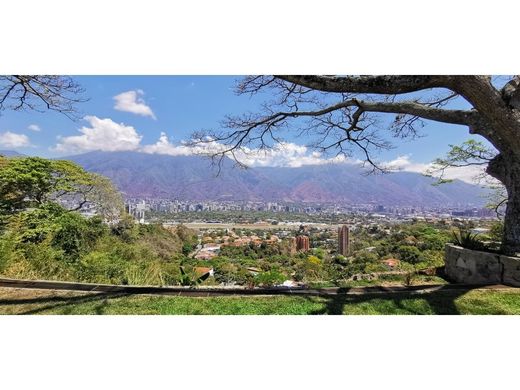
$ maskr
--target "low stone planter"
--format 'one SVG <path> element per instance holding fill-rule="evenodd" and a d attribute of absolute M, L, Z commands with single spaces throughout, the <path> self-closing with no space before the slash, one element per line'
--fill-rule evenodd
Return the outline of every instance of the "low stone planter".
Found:
<path fill-rule="evenodd" d="M 454 281 L 459 283 L 474 284 L 503 284 L 520 287 L 520 258 L 507 256 L 486 252 L 466 249 L 452 244 L 447 244 L 445 248 L 445 270 L 448 277 Z"/>

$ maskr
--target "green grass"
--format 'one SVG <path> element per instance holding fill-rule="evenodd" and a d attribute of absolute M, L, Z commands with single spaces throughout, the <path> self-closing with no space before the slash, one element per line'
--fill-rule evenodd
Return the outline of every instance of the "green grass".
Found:
<path fill-rule="evenodd" d="M 289 315 L 312 314 L 520 314 L 520 289 L 496 290 L 475 290 L 467 292 L 442 291 L 423 294 L 376 294 L 328 298 L 276 296 L 240 297 L 208 297 L 202 298 L 132 295 L 123 296 L 102 294 L 0 288 L 0 314 L 187 314 L 209 315 L 248 314 L 282 314 Z"/>

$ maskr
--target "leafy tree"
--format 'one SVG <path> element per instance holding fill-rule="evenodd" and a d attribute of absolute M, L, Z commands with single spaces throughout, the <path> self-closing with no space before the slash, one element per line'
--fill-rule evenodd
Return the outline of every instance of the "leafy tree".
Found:
<path fill-rule="evenodd" d="M 421 259 L 421 252 L 417 247 L 408 245 L 402 245 L 398 247 L 397 254 L 400 260 L 407 262 L 411 264 L 415 264 L 419 262 Z"/>
<path fill-rule="evenodd" d="M 468 140 L 459 145 L 450 145 L 450 149 L 445 156 L 441 158 L 437 158 L 431 168 L 426 171 L 426 176 L 435 176 L 438 178 L 437 185 L 454 181 L 445 177 L 447 170 L 454 167 L 481 166 L 483 168 L 480 173 L 475 175 L 473 179 L 483 187 L 491 190 L 487 198 L 488 202 L 487 207 L 494 210 L 499 218 L 503 216 L 505 206 L 508 201 L 508 197 L 506 188 L 502 183 L 486 173 L 484 169 L 487 166 L 494 160 L 497 155 L 496 151 L 479 141 L 473 140 Z"/>
<path fill-rule="evenodd" d="M 19 242 L 40 243 L 53 236 L 54 232 L 59 228 L 57 221 L 66 211 L 62 206 L 54 203 L 45 203 L 38 208 L 21 212 L 9 219 L 8 230 L 11 231 Z"/>
<path fill-rule="evenodd" d="M 507 191 L 507 200 L 502 248 L 503 252 L 512 253 L 520 252 L 520 76 L 509 77 L 502 86 L 489 76 L 410 75 L 404 76 L 344 76 L 281 75 L 277 76 L 248 76 L 237 85 L 237 92 L 243 94 L 256 94 L 270 89 L 275 96 L 274 100 L 262 106 L 263 111 L 227 118 L 223 130 L 195 133 L 193 143 L 216 142 L 225 145 L 210 154 L 221 162 L 228 156 L 234 157 L 240 164 L 251 147 L 268 149 L 280 144 L 282 137 L 280 133 L 293 123 L 298 130 L 310 137 L 310 146 L 323 153 L 329 152 L 346 157 L 359 153 L 374 172 L 389 170 L 374 158 L 374 153 L 392 147 L 391 137 L 412 139 L 418 136 L 424 120 L 430 120 L 467 127 L 470 133 L 478 135 L 490 142 L 497 152 L 487 163 L 486 172 L 504 185 Z M 387 126 L 378 126 L 378 115 L 393 115 L 393 121 Z M 454 104 L 456 100 L 469 105 L 470 109 L 458 109 Z"/>
<path fill-rule="evenodd" d="M 100 214 L 113 219 L 122 212 L 123 205 L 122 198 L 108 179 L 96 174 L 89 173 L 79 166 L 72 162 L 63 160 L 50 160 L 37 157 L 8 159 L 7 163 L 0 164 L 0 213 L 11 214 L 32 207 L 41 207 L 44 203 L 66 201 L 70 206 L 70 210 L 79 210 L 88 204 L 94 205 Z"/>

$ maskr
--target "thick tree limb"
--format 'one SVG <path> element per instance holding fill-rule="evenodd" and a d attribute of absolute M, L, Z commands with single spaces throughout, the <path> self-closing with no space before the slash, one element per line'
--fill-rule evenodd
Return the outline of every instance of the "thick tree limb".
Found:
<path fill-rule="evenodd" d="M 308 88 L 324 92 L 352 93 L 373 94 L 399 94 L 408 93 L 433 88 L 450 88 L 452 84 L 450 76 L 326 76 L 304 75 L 276 75 L 277 78 Z"/>
<path fill-rule="evenodd" d="M 505 84 L 501 91 L 503 98 L 506 102 L 511 108 L 520 109 L 520 76 L 516 75 L 509 82 Z"/>
<path fill-rule="evenodd" d="M 287 118 L 308 117 L 318 117 L 338 110 L 355 107 L 359 108 L 361 112 L 372 112 L 414 115 L 426 119 L 453 124 L 466 125 L 470 126 L 477 122 L 479 118 L 479 114 L 473 111 L 440 109 L 409 101 L 407 102 L 377 102 L 363 101 L 356 99 L 350 99 L 324 108 L 319 110 L 307 111 L 281 111 L 254 122 L 245 130 L 251 130 L 260 126 L 278 122 Z M 357 117 L 360 117 L 358 112 Z"/>

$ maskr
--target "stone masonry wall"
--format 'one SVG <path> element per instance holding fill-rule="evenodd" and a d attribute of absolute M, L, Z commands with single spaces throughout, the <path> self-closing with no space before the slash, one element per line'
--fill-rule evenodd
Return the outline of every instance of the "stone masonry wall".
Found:
<path fill-rule="evenodd" d="M 491 253 L 466 249 L 452 244 L 447 244 L 445 248 L 445 270 L 448 277 L 454 281 L 459 283 L 474 284 L 503 284 L 520 287 L 520 258 L 516 257 L 512 257 Z"/>

